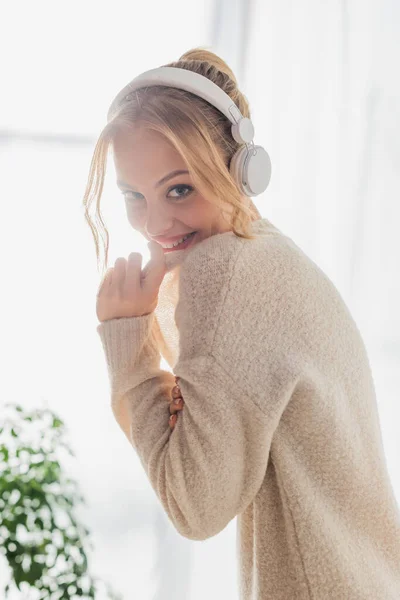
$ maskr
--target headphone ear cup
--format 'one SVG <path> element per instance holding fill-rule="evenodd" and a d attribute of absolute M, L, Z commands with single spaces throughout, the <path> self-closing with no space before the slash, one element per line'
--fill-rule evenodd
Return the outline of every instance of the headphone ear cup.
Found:
<path fill-rule="evenodd" d="M 246 157 L 248 152 L 246 146 L 244 146 L 236 151 L 231 160 L 230 167 L 230 173 L 237 185 L 241 193 L 247 195 L 247 191 L 243 185 L 243 179 L 244 165 Z"/>
<path fill-rule="evenodd" d="M 266 150 L 261 146 L 256 146 L 248 148 L 244 146 L 236 152 L 232 158 L 230 166 L 230 172 L 242 193 L 249 197 L 257 196 L 266 190 L 269 184 L 271 176 L 271 160 Z"/>

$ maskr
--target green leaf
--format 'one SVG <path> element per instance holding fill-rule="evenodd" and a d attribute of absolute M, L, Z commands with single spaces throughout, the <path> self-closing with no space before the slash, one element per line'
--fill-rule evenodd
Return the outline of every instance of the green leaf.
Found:
<path fill-rule="evenodd" d="M 42 576 L 45 565 L 36 562 L 32 562 L 30 567 L 29 574 L 29 583 L 31 584 L 35 584 L 41 577 Z"/>
<path fill-rule="evenodd" d="M 38 517 L 34 519 L 34 524 L 39 526 L 39 528 L 43 530 L 44 528 L 44 524 L 43 520 L 39 517 Z"/>
<path fill-rule="evenodd" d="M 4 461 L 7 462 L 9 458 L 9 453 L 8 449 L 5 445 L 1 445 L 3 446 L 0 446 L 0 454 L 2 454 L 4 458 Z M 3 475 L 4 477 L 4 474 Z"/>

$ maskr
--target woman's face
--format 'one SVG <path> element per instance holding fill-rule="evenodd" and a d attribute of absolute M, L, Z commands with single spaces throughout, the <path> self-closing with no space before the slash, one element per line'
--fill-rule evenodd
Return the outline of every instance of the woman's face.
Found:
<path fill-rule="evenodd" d="M 128 219 L 133 228 L 143 234 L 144 238 L 163 244 L 170 244 L 193 232 L 198 232 L 193 236 L 187 242 L 177 246 L 177 250 L 190 246 L 211 235 L 231 230 L 228 219 L 232 207 L 227 204 L 224 213 L 212 202 L 212 198 L 205 198 L 195 188 L 184 161 L 174 147 L 156 132 L 139 128 L 132 132 L 118 132 L 113 142 L 113 155 L 117 178 L 117 184 L 124 196 Z M 177 170 L 186 172 L 178 174 L 172 174 Z"/>

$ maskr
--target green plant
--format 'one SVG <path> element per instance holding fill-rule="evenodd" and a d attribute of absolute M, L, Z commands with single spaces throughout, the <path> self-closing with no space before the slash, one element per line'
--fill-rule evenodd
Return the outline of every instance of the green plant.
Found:
<path fill-rule="evenodd" d="M 67 476 L 60 462 L 60 453 L 67 452 L 71 457 L 75 455 L 65 440 L 66 427 L 61 419 L 47 407 L 26 412 L 20 405 L 8 403 L 4 406 L 6 415 L 0 424 L 0 550 L 10 567 L 11 579 L 4 587 L 2 597 L 9 597 L 11 589 L 33 593 L 36 600 L 73 600 L 79 598 L 96 598 L 96 594 L 103 586 L 109 600 L 121 600 L 120 596 L 99 578 L 91 576 L 88 572 L 87 548 L 94 549 L 89 539 L 90 531 L 79 522 L 75 514 L 78 504 L 87 504 L 80 494 L 76 481 Z"/>

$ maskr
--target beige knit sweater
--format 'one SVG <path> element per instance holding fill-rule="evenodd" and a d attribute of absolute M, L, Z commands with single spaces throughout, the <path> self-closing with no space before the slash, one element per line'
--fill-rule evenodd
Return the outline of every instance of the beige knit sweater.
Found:
<path fill-rule="evenodd" d="M 385 459 L 372 375 L 365 347 L 356 324 L 334 284 L 294 242 L 264 218 L 253 223 L 256 240 L 240 239 L 230 232 L 215 235 L 188 249 L 167 254 L 168 272 L 161 287 L 159 305 L 154 313 L 143 317 L 114 319 L 97 325 L 108 367 L 113 414 L 136 452 L 169 519 L 179 533 L 192 540 L 204 540 L 220 533 L 233 518 L 237 518 L 237 548 L 240 597 L 244 600 L 400 600 L 400 513 L 391 485 Z M 174 430 L 170 430 L 168 403 L 176 374 L 185 403 Z M 160 370 L 160 350 L 174 372 Z"/>

